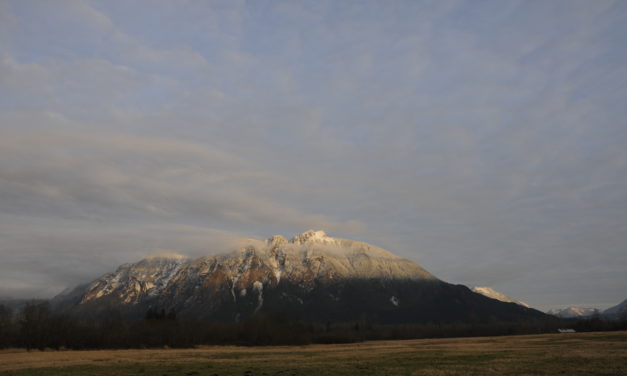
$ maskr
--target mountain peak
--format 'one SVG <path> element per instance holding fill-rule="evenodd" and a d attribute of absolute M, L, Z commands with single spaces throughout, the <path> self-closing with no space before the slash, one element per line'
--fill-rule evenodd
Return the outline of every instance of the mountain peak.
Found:
<path fill-rule="evenodd" d="M 284 236 L 280 235 L 275 235 L 270 238 L 269 238 L 267 242 L 271 245 L 274 246 L 279 246 L 284 244 L 288 242 L 288 241 Z"/>
<path fill-rule="evenodd" d="M 592 316 L 599 313 L 599 311 L 597 308 L 589 307 L 582 307 L 570 306 L 570 307 L 554 309 L 547 311 L 548 314 L 556 316 L 562 318 L 572 318 L 585 317 Z"/>
<path fill-rule="evenodd" d="M 290 242 L 295 244 L 314 243 L 328 243 L 333 241 L 333 238 L 327 236 L 325 232 L 321 230 L 316 231 L 314 230 L 308 230 L 304 232 L 293 237 Z"/>

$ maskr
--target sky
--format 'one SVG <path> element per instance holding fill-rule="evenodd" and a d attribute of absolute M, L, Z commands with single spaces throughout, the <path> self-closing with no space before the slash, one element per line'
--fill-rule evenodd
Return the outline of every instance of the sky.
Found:
<path fill-rule="evenodd" d="M 266 238 L 278 233 L 289 237 L 309 229 L 324 230 L 331 236 L 367 241 L 416 262 L 445 281 L 472 286 L 488 286 L 541 309 L 578 305 L 607 308 L 627 297 L 627 1 L 348 1 L 68 1 L 0 0 L 0 297 L 44 298 L 154 253 L 177 252 L 196 257 L 225 251 L 238 237 Z"/>

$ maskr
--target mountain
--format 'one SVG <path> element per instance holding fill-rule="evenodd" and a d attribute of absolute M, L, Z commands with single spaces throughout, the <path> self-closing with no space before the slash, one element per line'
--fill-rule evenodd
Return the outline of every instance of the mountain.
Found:
<path fill-rule="evenodd" d="M 601 312 L 598 309 L 589 307 L 569 307 L 561 309 L 554 309 L 547 311 L 547 314 L 553 315 L 562 318 L 588 318 L 596 315 L 600 315 L 600 317 L 609 320 L 616 320 L 627 317 L 627 299 L 622 302 Z"/>
<path fill-rule="evenodd" d="M 627 299 L 621 303 L 615 306 L 611 307 L 607 309 L 602 312 L 602 315 L 610 319 L 616 319 L 627 318 Z"/>
<path fill-rule="evenodd" d="M 263 240 L 248 239 L 242 247 L 229 253 L 192 259 L 177 255 L 165 255 L 147 258 L 133 264 L 126 264 L 86 285 L 53 299 L 53 305 L 58 309 L 86 317 L 99 317 L 113 308 L 128 318 L 141 318 L 149 308 L 177 311 L 177 316 L 222 321 L 244 320 L 259 312 L 280 312 L 293 319 L 321 322 L 348 322 L 366 318 L 382 323 L 437 322 L 485 322 L 491 320 L 513 321 L 543 318 L 543 313 L 526 307 L 502 302 L 474 293 L 464 286 L 450 284 L 440 280 L 417 264 L 397 256 L 384 249 L 363 242 L 329 237 L 324 232 L 309 230 L 289 240 L 279 235 Z"/>
<path fill-rule="evenodd" d="M 562 318 L 583 318 L 595 315 L 599 313 L 599 309 L 588 307 L 576 307 L 573 306 L 565 308 L 557 309 L 552 309 L 546 312 L 548 314 Z"/>
<path fill-rule="evenodd" d="M 495 299 L 503 302 L 514 303 L 528 308 L 532 308 L 528 304 L 514 299 L 500 292 L 496 291 L 491 288 L 487 287 L 482 287 L 479 286 L 475 287 L 470 288 L 473 292 L 481 294 L 489 298 Z"/>

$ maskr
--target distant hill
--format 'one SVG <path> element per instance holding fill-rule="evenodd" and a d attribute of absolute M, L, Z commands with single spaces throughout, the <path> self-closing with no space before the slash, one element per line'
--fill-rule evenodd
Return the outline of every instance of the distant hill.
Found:
<path fill-rule="evenodd" d="M 589 317 L 594 315 L 599 314 L 599 310 L 595 308 L 589 307 L 578 307 L 572 306 L 568 307 L 559 309 L 552 309 L 548 311 L 547 310 L 547 314 L 562 318 L 582 318 Z"/>
<path fill-rule="evenodd" d="M 611 307 L 607 309 L 602 312 L 602 315 L 611 319 L 618 319 L 627 318 L 627 299 L 615 306 Z"/>
<path fill-rule="evenodd" d="M 627 317 L 627 299 L 622 302 L 603 311 L 592 307 L 580 307 L 574 306 L 558 309 L 551 309 L 545 313 L 562 318 L 589 318 L 597 315 L 601 318 L 611 320 L 615 320 L 625 318 Z"/>

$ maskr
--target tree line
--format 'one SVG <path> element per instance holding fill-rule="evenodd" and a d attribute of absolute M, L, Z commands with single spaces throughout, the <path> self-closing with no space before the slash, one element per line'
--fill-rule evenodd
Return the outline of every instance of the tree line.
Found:
<path fill-rule="evenodd" d="M 364 317 L 356 322 L 332 323 L 316 323 L 293 321 L 279 313 L 261 313 L 244 322 L 210 322 L 178 318 L 175 311 L 150 308 L 142 320 L 124 321 L 119 312 L 112 310 L 99 320 L 82 320 L 69 315 L 53 311 L 47 303 L 32 303 L 15 312 L 0 304 L 0 348 L 16 347 L 30 349 L 93 349 L 169 347 L 186 348 L 202 345 L 301 345 L 315 343 L 346 343 L 370 340 L 377 340 L 532 334 L 556 332 L 558 328 L 572 328 L 578 331 L 603 331 L 627 329 L 627 319 L 608 321 L 598 317 L 582 320 L 552 318 L 526 322 L 500 322 L 494 319 L 487 323 L 440 323 L 385 325 L 376 323 L 372 318 Z"/>

